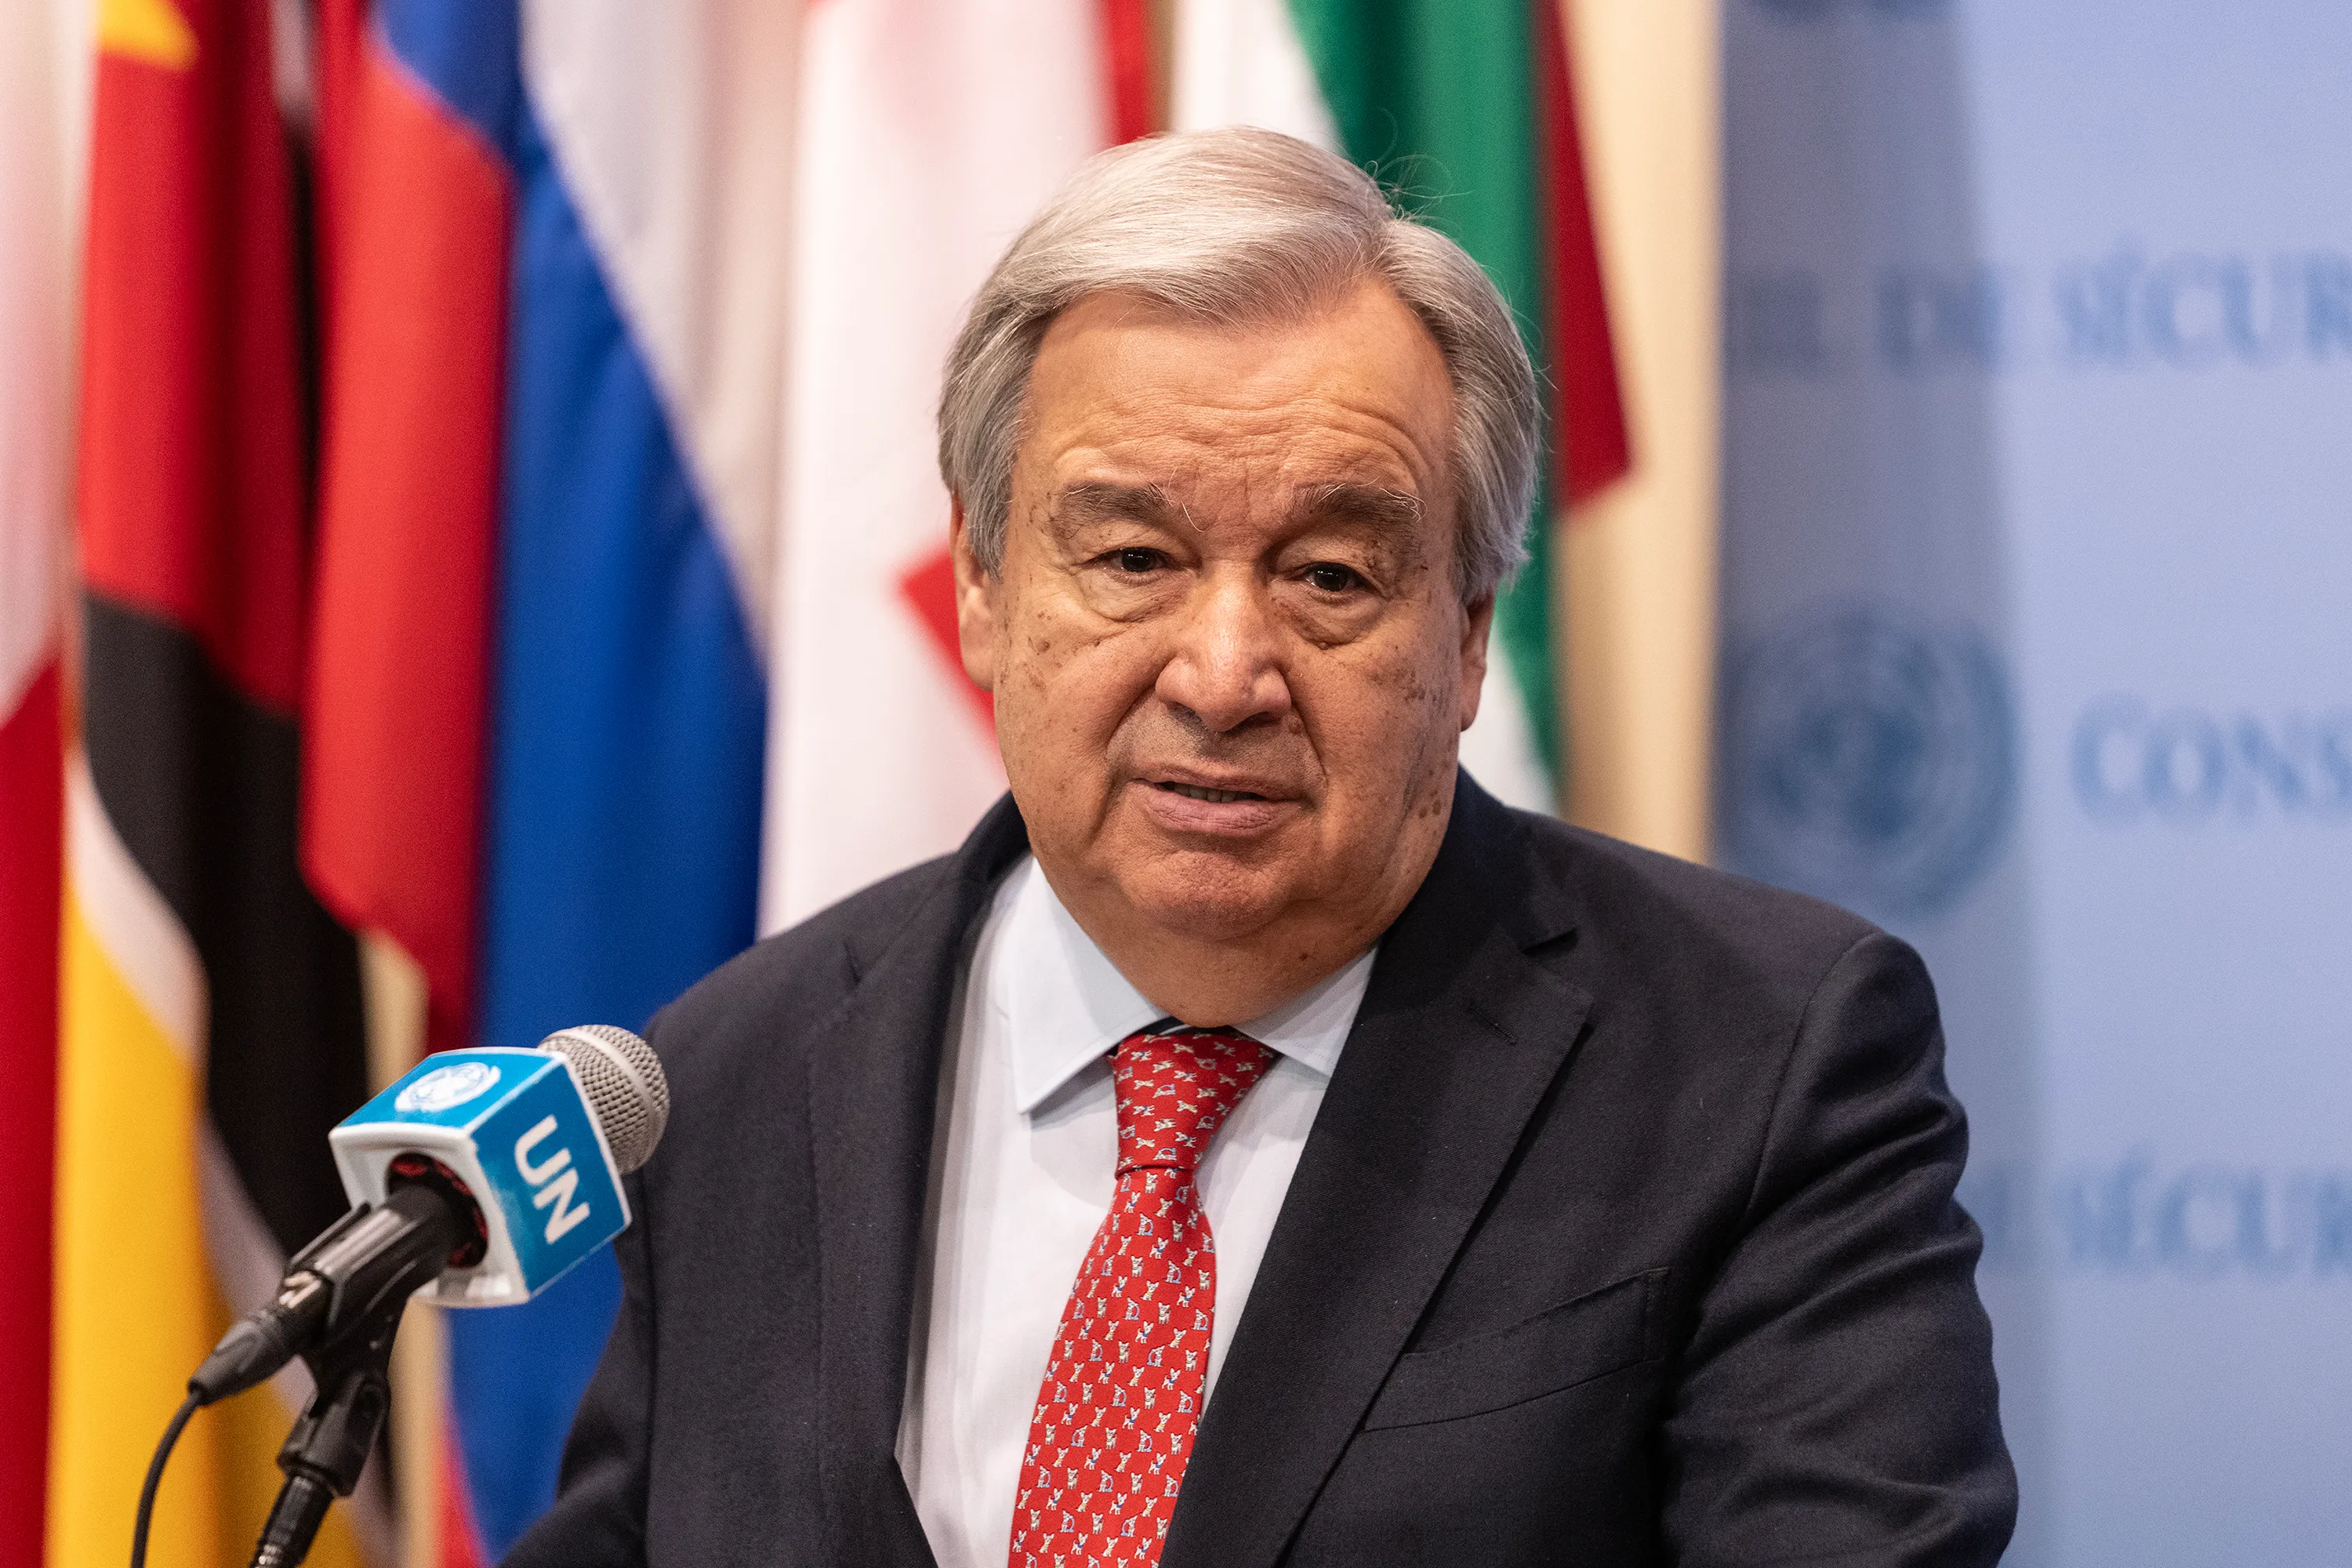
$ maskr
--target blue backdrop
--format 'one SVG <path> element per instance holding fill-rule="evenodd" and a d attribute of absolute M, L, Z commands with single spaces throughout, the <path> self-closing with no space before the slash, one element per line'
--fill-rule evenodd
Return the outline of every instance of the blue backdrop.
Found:
<path fill-rule="evenodd" d="M 1727 216 L 1725 605 L 1718 822 L 1727 864 L 1856 906 L 1922 947 L 1943 994 L 1953 1072 L 1977 1127 L 1967 1202 L 1985 1226 L 2005 1415 L 2026 1491 L 2014 1563 L 2294 1566 L 2352 1563 L 2352 6 L 2334 0 L 1725 0 Z"/>

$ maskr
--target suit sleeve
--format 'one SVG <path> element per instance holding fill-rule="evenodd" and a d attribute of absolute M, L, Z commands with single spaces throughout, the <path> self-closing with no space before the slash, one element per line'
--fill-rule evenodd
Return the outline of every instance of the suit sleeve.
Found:
<path fill-rule="evenodd" d="M 614 1242 L 623 1284 L 623 1299 L 604 1353 L 583 1398 L 565 1446 L 555 1503 L 505 1555 L 502 1568 L 642 1568 L 646 1561 L 645 1521 L 654 1363 L 648 1202 L 640 1176 L 627 1178 L 634 1223 Z"/>
<path fill-rule="evenodd" d="M 1665 1434 L 1664 1527 L 1675 1561 L 1688 1568 L 1783 1563 L 1952 1568 L 1998 1563 L 2015 1521 L 2016 1480 L 2000 1432 L 1989 1325 L 1973 1284 L 1981 1236 L 1952 1196 L 1968 1152 L 1965 1115 L 1944 1081 L 1942 1038 L 1930 980 L 1909 947 L 1874 931 L 1834 961 L 1802 1012 L 1772 1111 L 1741 1233 L 1701 1297 Z"/>

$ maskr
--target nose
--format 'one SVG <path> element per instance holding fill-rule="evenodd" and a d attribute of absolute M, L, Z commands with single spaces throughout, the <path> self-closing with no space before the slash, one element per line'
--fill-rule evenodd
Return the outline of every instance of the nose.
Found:
<path fill-rule="evenodd" d="M 1265 584 L 1254 572 L 1237 570 L 1211 575 L 1188 598 L 1174 633 L 1175 646 L 1156 683 L 1155 695 L 1212 733 L 1225 734 L 1255 725 L 1279 722 L 1291 710 L 1291 698 L 1281 663 L 1282 640 Z"/>

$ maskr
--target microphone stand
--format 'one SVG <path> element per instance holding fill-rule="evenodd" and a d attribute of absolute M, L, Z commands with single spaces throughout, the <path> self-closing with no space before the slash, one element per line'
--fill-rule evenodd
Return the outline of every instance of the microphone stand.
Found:
<path fill-rule="evenodd" d="M 299 1336 L 231 1333 L 215 1355 L 236 1372 L 220 1388 L 258 1381 L 270 1363 L 249 1352 L 258 1343 L 299 1344 L 316 1386 L 277 1458 L 286 1477 L 252 1558 L 251 1568 L 292 1568 L 304 1561 L 332 1500 L 352 1494 L 383 1427 L 390 1400 L 389 1368 L 394 1341 L 409 1297 L 448 1266 L 465 1267 L 481 1259 L 486 1233 L 478 1208 L 454 1175 L 424 1155 L 398 1156 L 390 1166 L 392 1184 L 383 1205 L 354 1210 L 289 1264 L 289 1279 L 310 1280 L 324 1288 L 324 1297 L 307 1285 L 281 1297 L 278 1318 L 303 1311 Z"/>
<path fill-rule="evenodd" d="M 394 1296 L 348 1333 L 304 1356 L 317 1386 L 277 1458 L 285 1479 L 251 1560 L 251 1568 L 292 1568 L 304 1561 L 332 1500 L 351 1495 L 375 1445 L 388 1411 L 390 1356 L 406 1298 Z"/>

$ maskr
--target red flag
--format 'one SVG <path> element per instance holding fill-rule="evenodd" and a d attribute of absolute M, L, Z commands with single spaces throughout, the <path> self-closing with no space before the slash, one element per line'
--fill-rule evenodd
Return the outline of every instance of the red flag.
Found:
<path fill-rule="evenodd" d="M 1535 20 L 1538 113 L 1547 242 L 1547 321 L 1555 396 L 1553 428 L 1567 433 L 1555 458 L 1558 491 L 1571 505 L 1583 501 L 1630 470 L 1631 453 L 1579 132 L 1567 45 L 1557 0 L 1531 0 Z"/>
<path fill-rule="evenodd" d="M 497 505 L 512 189 L 500 154 L 392 59 L 381 36 L 338 25 L 325 37 L 321 189 L 327 193 L 325 294 L 330 301 L 313 649 L 306 718 L 303 863 L 330 907 L 351 926 L 383 932 L 421 966 L 427 984 L 427 1049 L 471 1045 L 491 568 Z"/>

